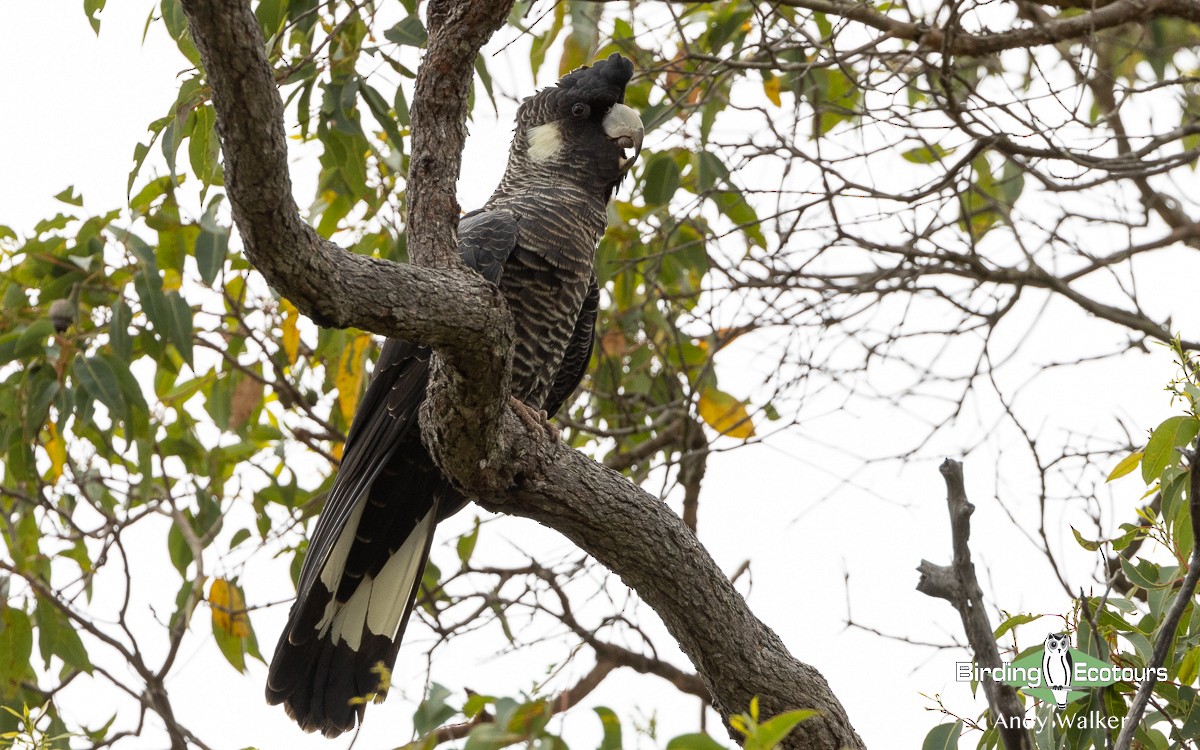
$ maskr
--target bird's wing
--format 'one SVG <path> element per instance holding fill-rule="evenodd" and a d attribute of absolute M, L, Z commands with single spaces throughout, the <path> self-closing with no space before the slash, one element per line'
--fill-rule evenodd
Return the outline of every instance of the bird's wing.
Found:
<path fill-rule="evenodd" d="M 384 344 L 369 386 L 359 404 L 345 444 L 341 465 L 310 540 L 298 587 L 297 611 L 304 609 L 305 601 L 323 570 L 347 520 L 365 498 L 365 492 L 389 460 L 405 434 L 416 426 L 419 406 L 423 399 L 427 380 L 430 350 L 403 340 L 389 338 Z"/>
<path fill-rule="evenodd" d="M 369 386 L 358 407 L 345 444 L 341 466 L 310 541 L 298 588 L 297 606 L 301 605 L 332 551 L 348 518 L 365 497 L 364 492 L 387 463 L 401 440 L 417 423 L 417 415 L 424 396 L 428 375 L 430 349 L 398 339 L 388 339 L 384 344 Z M 494 283 L 498 282 L 505 261 L 516 245 L 517 225 L 515 216 L 510 211 L 480 211 L 464 216 L 459 227 L 459 250 L 465 264 Z"/>
<path fill-rule="evenodd" d="M 320 730 L 331 737 L 353 727 L 355 715 L 361 717 L 362 703 L 351 704 L 351 699 L 379 691 L 378 663 L 392 667 L 412 607 L 438 519 L 459 508 L 463 501 L 436 469 L 420 442 L 417 423 L 428 379 L 430 349 L 391 338 L 384 345 L 369 386 L 357 410 L 346 441 L 342 462 L 310 542 L 289 620 L 272 660 L 267 692 L 269 702 L 282 703 L 305 730 Z M 459 249 L 465 263 L 493 282 L 498 281 L 505 261 L 516 245 L 517 221 L 510 211 L 488 211 L 464 217 L 459 227 Z"/>
<path fill-rule="evenodd" d="M 544 409 L 548 416 L 553 416 L 572 394 L 581 382 L 590 361 L 595 339 L 595 327 L 599 302 L 599 292 L 597 280 L 594 273 L 590 280 L 588 291 L 580 310 L 571 339 L 564 354 L 550 391 L 545 400 Z"/>
<path fill-rule="evenodd" d="M 489 210 L 480 209 L 469 213 L 461 219 L 458 230 L 458 248 L 464 263 L 494 284 L 499 283 L 505 263 L 517 245 L 518 231 L 518 220 L 513 212 L 505 209 Z"/>

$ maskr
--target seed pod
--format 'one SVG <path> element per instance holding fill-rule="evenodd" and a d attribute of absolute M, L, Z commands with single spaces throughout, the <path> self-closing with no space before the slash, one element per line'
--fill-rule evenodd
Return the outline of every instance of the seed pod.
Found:
<path fill-rule="evenodd" d="M 62 333 L 74 322 L 75 316 L 75 306 L 70 299 L 56 299 L 50 304 L 48 315 L 57 332 Z"/>

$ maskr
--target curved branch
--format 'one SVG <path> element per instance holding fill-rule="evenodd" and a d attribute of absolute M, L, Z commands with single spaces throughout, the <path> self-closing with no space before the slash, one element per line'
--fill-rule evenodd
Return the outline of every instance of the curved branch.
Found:
<path fill-rule="evenodd" d="M 1060 16 L 1035 25 L 998 32 L 967 32 L 956 26 L 941 28 L 899 19 L 875 9 L 872 4 L 853 0 L 778 0 L 778 4 L 818 12 L 856 22 L 885 33 L 883 38 L 894 38 L 916 42 L 921 51 L 966 56 L 983 56 L 1011 49 L 1037 47 L 1090 36 L 1098 31 L 1136 22 L 1143 22 L 1159 18 L 1173 18 L 1185 21 L 1200 22 L 1200 6 L 1190 0 L 1042 0 L 1041 4 L 1068 9 L 1085 9 L 1084 13 Z M 693 3 L 705 0 L 664 0 L 664 2 Z M 624 0 L 587 0 L 591 2 L 616 2 Z"/>
<path fill-rule="evenodd" d="M 783 745 L 787 749 L 864 747 L 838 701 L 819 672 L 792 657 L 774 632 L 757 619 L 690 530 L 666 506 L 622 477 L 539 433 L 531 436 L 507 403 L 507 360 L 512 324 L 495 288 L 450 263 L 456 214 L 452 192 L 458 168 L 471 64 L 510 2 L 431 2 L 429 52 L 419 71 L 409 196 L 413 205 L 409 244 L 416 256 L 438 268 L 407 266 L 352 255 L 318 236 L 300 220 L 290 189 L 285 153 L 282 106 L 264 53 L 259 28 L 246 0 L 182 0 L 212 89 L 225 162 L 227 188 L 248 257 L 272 284 L 320 324 L 359 327 L 432 345 L 448 366 L 436 365 L 422 412 L 422 437 L 444 473 L 484 506 L 532 518 L 563 533 L 617 574 L 654 608 L 696 666 L 723 717 L 742 710 L 757 696 L 765 716 L 796 708 L 817 708 L 822 715 L 802 723 Z"/>
<path fill-rule="evenodd" d="M 506 316 L 498 290 L 459 264 L 436 269 L 393 263 L 354 254 L 323 238 L 302 220 L 293 196 L 287 161 L 283 106 L 267 59 L 258 23 L 244 0 L 182 0 L 193 37 L 204 62 L 204 71 L 211 89 L 222 147 L 227 193 L 247 258 L 275 289 L 321 326 L 340 328 L 356 327 L 429 345 L 455 356 L 455 367 L 477 374 L 482 383 L 508 346 L 503 325 L 496 320 Z M 445 167 L 444 159 L 413 154 L 414 163 L 430 162 Z M 441 219 L 444 242 L 454 256 L 452 236 Z M 430 234 L 426 223 L 417 222 L 416 230 Z M 457 175 L 457 164 L 450 177 L 451 191 Z M 456 209 L 446 215 L 457 219 Z"/>
<path fill-rule="evenodd" d="M 791 656 L 777 634 L 756 617 L 690 529 L 666 506 L 612 470 L 600 466 L 576 451 L 562 448 L 540 476 L 529 477 L 507 503 L 481 502 L 486 508 L 530 518 L 559 531 L 615 573 L 654 609 L 697 669 L 713 699 L 713 705 L 724 718 L 739 711 L 758 695 L 762 714 L 768 717 L 793 708 L 817 708 L 822 717 L 801 723 L 784 744 L 788 748 L 858 748 L 865 747 L 821 673 Z"/>
<path fill-rule="evenodd" d="M 952 534 L 953 561 L 950 566 L 938 566 L 923 559 L 918 569 L 921 575 L 917 590 L 930 596 L 946 599 L 958 612 L 976 661 L 983 668 L 999 668 L 1002 661 L 984 605 L 969 546 L 970 518 L 975 508 L 966 495 L 962 464 L 947 458 L 939 468 L 947 487 L 947 498 Z M 1025 711 L 1014 689 L 988 676 L 982 680 L 982 686 L 1007 750 L 1028 750 L 1033 747 L 1031 735 L 1021 726 Z"/>

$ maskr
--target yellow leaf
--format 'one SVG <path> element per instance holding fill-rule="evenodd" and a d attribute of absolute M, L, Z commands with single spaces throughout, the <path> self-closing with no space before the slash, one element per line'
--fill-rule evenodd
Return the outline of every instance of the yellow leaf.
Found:
<path fill-rule="evenodd" d="M 51 470 L 53 478 L 55 482 L 62 476 L 62 470 L 66 460 L 66 451 L 65 442 L 58 434 L 55 424 L 52 421 L 47 424 L 47 430 L 49 437 L 45 444 L 46 450 L 51 462 Z"/>
<path fill-rule="evenodd" d="M 715 388 L 707 388 L 701 394 L 699 402 L 699 412 L 702 419 L 721 434 L 736 438 L 747 439 L 755 435 L 754 426 L 743 402 Z"/>
<path fill-rule="evenodd" d="M 164 269 L 163 276 L 163 284 L 162 288 L 164 292 L 171 291 L 178 291 L 182 285 L 182 278 L 179 272 L 172 268 Z"/>
<path fill-rule="evenodd" d="M 298 327 L 299 313 L 296 307 L 285 298 L 281 303 L 283 314 L 282 330 L 283 346 L 289 365 L 294 365 L 297 358 L 300 338 Z"/>
<path fill-rule="evenodd" d="M 777 107 L 781 106 L 781 98 L 780 93 L 781 79 L 773 75 L 767 78 L 764 78 L 763 87 L 765 93 L 768 99 Z"/>
<path fill-rule="evenodd" d="M 342 352 L 335 376 L 335 384 L 338 389 L 338 404 L 343 417 L 348 423 L 352 419 L 359 397 L 364 375 L 364 354 L 371 341 L 371 335 L 364 333 L 360 333 L 352 338 Z"/>
<path fill-rule="evenodd" d="M 239 587 L 223 578 L 213 580 L 210 589 L 208 599 L 211 608 L 214 625 L 234 637 L 243 638 L 250 636 L 250 628 L 243 595 Z"/>
<path fill-rule="evenodd" d="M 1143 455 L 1143 451 L 1137 451 L 1127 456 L 1118 463 L 1107 477 L 1106 482 L 1110 482 L 1130 473 L 1139 466 Z"/>

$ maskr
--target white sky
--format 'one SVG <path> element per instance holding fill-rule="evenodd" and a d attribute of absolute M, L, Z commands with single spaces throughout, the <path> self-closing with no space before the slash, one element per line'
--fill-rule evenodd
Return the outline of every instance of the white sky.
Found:
<path fill-rule="evenodd" d="M 757 446 L 711 455 L 700 519 L 702 540 L 725 571 L 751 558 L 754 578 L 749 603 L 800 658 L 821 669 L 870 747 L 915 746 L 938 720 L 921 694 L 940 694 L 955 711 L 974 716 L 985 705 L 953 680 L 953 662 L 968 659 L 964 651 L 931 652 L 844 627 L 848 575 L 854 619 L 890 633 L 939 642 L 964 638 L 950 605 L 917 594 L 915 567 L 923 557 L 944 564 L 950 555 L 943 486 L 933 458 L 903 468 L 892 464 L 863 471 L 847 486 L 838 480 L 858 467 L 830 442 L 879 456 L 915 428 L 911 421 L 881 407 L 875 412 L 838 413 Z M 123 206 L 133 147 L 174 99 L 177 74 L 188 66 L 158 25 L 141 45 L 142 24 L 155 3 L 144 0 L 111 0 L 96 40 L 78 3 L 8 0 L 0 5 L 0 175 L 0 222 L 22 232 L 63 208 L 51 198 L 68 185 L 76 186 L 91 213 Z M 200 610 L 169 686 L 180 719 L 214 747 L 347 747 L 349 742 L 307 736 L 261 698 L 265 669 L 255 662 L 246 676 L 235 674 L 212 645 L 207 612 Z M 1063 429 L 1112 431 L 1115 414 L 1142 430 L 1173 413 L 1158 386 L 1174 374 L 1165 351 L 1119 364 L 1100 363 L 1046 374 L 1019 398 L 1042 408 L 1041 434 L 1060 438 Z M 967 463 L 968 490 L 977 506 L 972 537 L 987 596 L 1014 611 L 1066 612 L 1070 605 L 1030 545 L 992 499 L 997 483 L 985 455 Z M 564 658 L 552 646 L 516 656 L 496 655 L 502 644 L 492 634 L 470 636 L 443 651 L 433 679 L 487 693 L 512 694 L 529 686 L 530 667 Z M 658 711 L 659 742 L 696 728 L 695 704 L 655 679 L 624 675 L 606 682 L 585 705 L 611 705 L 623 718 L 630 747 L 635 706 Z M 1025 365 L 1014 370 L 1020 377 L 1061 356 L 1063 348 L 1106 349 L 1122 335 L 1061 302 L 1047 309 L 1056 326 L 1041 326 L 1024 346 Z M 466 209 L 480 205 L 499 177 L 512 126 L 479 120 L 465 155 L 460 201 Z M 399 687 L 385 705 L 371 707 L 357 748 L 389 748 L 408 741 L 413 699 L 420 689 Z M 773 361 L 762 340 L 741 342 L 722 355 L 722 387 L 732 393 L 752 393 Z M 952 455 L 982 439 L 990 450 L 1018 445 L 1006 430 L 990 436 L 990 422 L 966 423 L 939 439 L 937 447 Z M 282 598 L 287 586 L 282 566 L 263 559 L 244 575 L 251 603 Z M 523 520 L 503 519 L 486 533 L 565 552 L 567 542 Z M 1032 476 L 1019 468 L 999 483 L 1003 500 L 1028 521 Z M 108 718 L 107 693 L 96 684 L 71 690 L 64 707 Z M 599 722 L 585 708 L 566 720 L 573 746 L 586 748 L 599 739 Z M 1066 522 L 1054 541 L 1083 584 L 1092 561 L 1072 543 Z M 285 614 L 279 606 L 254 617 L 261 648 L 269 655 Z M 310 202 L 313 168 L 301 164 L 297 170 L 297 201 Z M 162 548 L 133 550 L 142 570 L 166 564 Z M 1132 479 L 1115 486 L 1129 510 L 1142 492 Z M 468 524 L 474 511 L 467 511 L 438 536 L 443 541 Z M 170 602 L 178 583 L 173 569 L 161 577 Z M 1196 330 L 1196 313 L 1185 319 L 1181 310 L 1173 323 Z M 1182 291 L 1164 287 L 1160 299 L 1183 300 Z M 130 742 L 128 747 L 157 747 L 152 737 Z M 453 551 L 435 548 L 434 559 L 452 560 Z"/>

